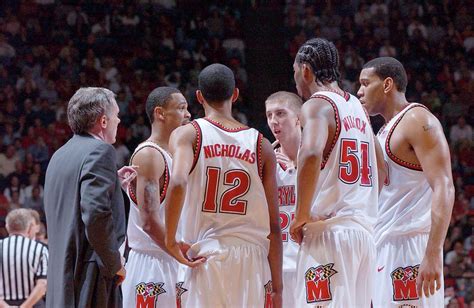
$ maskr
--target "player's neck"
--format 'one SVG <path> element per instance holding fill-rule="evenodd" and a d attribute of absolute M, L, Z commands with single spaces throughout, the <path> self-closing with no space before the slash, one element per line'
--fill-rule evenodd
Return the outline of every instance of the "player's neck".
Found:
<path fill-rule="evenodd" d="M 299 146 L 300 148 L 301 138 L 301 133 L 298 134 L 290 137 L 285 140 L 280 140 L 280 148 L 281 152 L 293 161 L 296 162 Z"/>
<path fill-rule="evenodd" d="M 237 120 L 233 118 L 232 113 L 232 106 L 227 104 L 223 104 L 222 106 L 205 106 L 205 117 L 224 126 L 234 127 L 238 126 L 242 126 L 242 124 L 237 121 Z"/>
<path fill-rule="evenodd" d="M 400 92 L 396 92 L 389 98 L 388 99 L 385 110 L 382 114 L 382 115 L 387 123 L 388 122 L 395 116 L 408 106 L 409 102 L 406 99 L 405 94 Z"/>
<path fill-rule="evenodd" d="M 152 132 L 148 140 L 156 144 L 165 150 L 168 151 L 169 149 L 168 144 L 169 146 L 169 141 L 171 132 L 164 131 L 166 130 L 164 129 L 159 129 L 152 127 Z"/>
<path fill-rule="evenodd" d="M 338 86 L 337 82 L 333 81 L 335 82 L 327 83 L 314 83 L 314 91 L 311 92 L 314 93 L 320 91 L 327 91 L 336 93 L 341 95 L 342 96 L 344 95 L 344 91 Z"/>

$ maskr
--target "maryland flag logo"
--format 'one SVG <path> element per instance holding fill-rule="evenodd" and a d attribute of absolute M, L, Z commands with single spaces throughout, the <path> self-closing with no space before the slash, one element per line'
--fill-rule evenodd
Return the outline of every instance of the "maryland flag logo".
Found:
<path fill-rule="evenodd" d="M 136 292 L 136 308 L 155 308 L 157 300 L 159 295 L 166 292 L 163 287 L 164 283 L 152 283 L 154 282 L 146 283 L 143 282 L 135 286 Z"/>
<path fill-rule="evenodd" d="M 331 277 L 338 272 L 333 269 L 335 263 L 329 263 L 325 265 L 321 265 L 316 268 L 312 267 L 307 270 L 305 274 L 306 298 L 307 303 L 321 302 L 331 300 L 332 296 L 330 286 L 330 277 Z"/>
<path fill-rule="evenodd" d="M 184 282 L 180 282 L 176 283 L 176 306 L 177 308 L 181 308 L 182 301 L 181 296 L 188 290 L 183 287 Z"/>
<path fill-rule="evenodd" d="M 399 267 L 392 272 L 391 275 L 393 290 L 393 300 L 396 301 L 411 300 L 415 300 L 419 299 L 416 288 L 416 279 L 418 275 L 419 266 L 419 265 L 404 267 L 405 268 Z"/>
<path fill-rule="evenodd" d="M 264 286 L 265 293 L 265 297 L 264 308 L 271 308 L 273 307 L 271 295 L 272 295 L 272 282 L 270 279 Z"/>

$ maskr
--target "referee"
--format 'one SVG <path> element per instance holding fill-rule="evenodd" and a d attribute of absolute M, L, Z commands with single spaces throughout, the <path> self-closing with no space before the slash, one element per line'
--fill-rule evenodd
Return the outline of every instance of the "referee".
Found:
<path fill-rule="evenodd" d="M 5 307 L 33 307 L 45 295 L 47 283 L 46 278 L 48 258 L 48 252 L 47 247 L 43 244 L 34 240 L 36 230 L 34 218 L 30 210 L 26 209 L 16 209 L 8 213 L 6 220 L 6 227 L 10 237 L 0 240 L 0 308 Z"/>

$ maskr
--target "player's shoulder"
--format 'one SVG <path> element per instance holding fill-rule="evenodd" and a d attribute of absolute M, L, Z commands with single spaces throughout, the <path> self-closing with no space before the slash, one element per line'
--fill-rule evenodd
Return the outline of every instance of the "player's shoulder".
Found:
<path fill-rule="evenodd" d="M 400 126 L 406 127 L 408 129 L 414 129 L 426 127 L 427 125 L 436 126 L 440 126 L 439 120 L 430 112 L 428 108 L 420 104 L 413 104 L 405 113 L 401 121 Z"/>

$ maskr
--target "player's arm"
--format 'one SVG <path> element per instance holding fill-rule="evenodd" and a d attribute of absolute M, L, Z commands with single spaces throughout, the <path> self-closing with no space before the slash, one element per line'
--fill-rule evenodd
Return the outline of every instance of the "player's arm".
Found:
<path fill-rule="evenodd" d="M 383 153 L 381 146 L 376 137 L 374 135 L 374 141 L 376 156 L 377 163 L 378 181 L 378 192 L 380 193 L 384 185 L 385 180 L 387 176 L 387 172 Z"/>
<path fill-rule="evenodd" d="M 318 180 L 324 151 L 328 138 L 329 119 L 334 119 L 334 111 L 331 105 L 322 99 L 312 99 L 304 104 L 301 111 L 303 128 L 302 137 L 302 143 L 298 153 L 297 194 L 297 202 L 294 221 L 290 224 L 290 233 L 292 237 L 296 242 L 301 243 L 302 239 L 302 228 L 306 223 L 311 221 L 310 211 Z"/>
<path fill-rule="evenodd" d="M 268 206 L 270 221 L 270 236 L 269 234 L 270 246 L 268 258 L 272 279 L 273 296 L 272 296 L 274 307 L 281 307 L 281 296 L 283 287 L 282 280 L 282 241 L 277 198 L 278 192 L 277 193 L 276 173 L 276 158 L 272 146 L 268 140 L 264 138 L 262 146 L 263 170 L 262 179 Z"/>
<path fill-rule="evenodd" d="M 418 290 L 420 297 L 422 289 L 427 297 L 435 293 L 435 280 L 437 291 L 441 286 L 440 282 L 443 274 L 443 269 L 442 256 L 443 246 L 450 220 L 454 201 L 454 189 L 451 170 L 449 147 L 443 132 L 442 126 L 436 118 L 426 110 L 419 108 L 415 108 L 406 115 L 406 124 L 403 131 L 405 140 L 412 146 L 421 165 L 424 173 L 433 191 L 431 210 L 431 227 L 425 255 L 421 264 L 417 281 Z"/>
<path fill-rule="evenodd" d="M 133 164 L 137 166 L 136 192 L 139 214 L 141 220 L 143 224 L 142 228 L 160 247 L 166 250 L 164 241 L 165 231 L 159 216 L 160 198 L 160 179 L 163 175 L 165 171 L 165 162 L 164 158 L 160 152 L 153 148 L 145 147 L 136 154 L 133 159 Z"/>
<path fill-rule="evenodd" d="M 176 234 L 181 213 L 185 197 L 188 181 L 189 174 L 193 165 L 194 155 L 193 147 L 196 139 L 196 133 L 194 128 L 190 123 L 174 130 L 170 137 L 170 150 L 173 156 L 173 160 L 176 162 L 173 166 L 165 204 L 165 220 L 166 228 L 165 243 L 168 253 L 178 260 L 179 262 L 192 267 L 199 265 L 205 260 L 200 258 L 193 261 L 189 260 L 181 250 L 180 246 L 176 240 Z"/>

